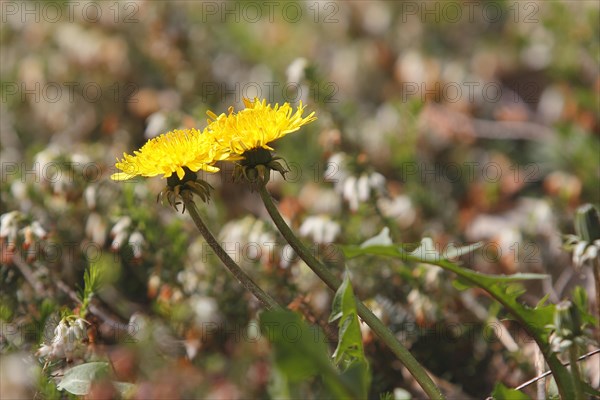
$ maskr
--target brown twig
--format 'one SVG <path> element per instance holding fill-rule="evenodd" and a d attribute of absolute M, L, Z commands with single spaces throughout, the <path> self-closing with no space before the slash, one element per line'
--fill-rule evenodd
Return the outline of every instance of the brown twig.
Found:
<path fill-rule="evenodd" d="M 35 276 L 30 267 L 22 258 L 16 251 L 12 257 L 12 263 L 16 266 L 27 281 L 32 287 L 39 295 L 44 296 L 46 292 L 44 285 Z"/>
<path fill-rule="evenodd" d="M 27 281 L 40 296 L 47 296 L 47 289 L 43 283 L 35 276 L 30 267 L 19 254 L 15 253 L 12 258 L 12 262 L 16 266 Z M 115 319 L 99 306 L 97 304 L 91 303 L 89 306 L 89 312 L 97 316 L 106 323 L 116 330 L 127 330 L 127 325 Z M 76 292 L 69 287 L 66 283 L 59 279 L 53 279 L 51 280 L 57 288 L 67 295 L 72 300 L 78 304 L 81 304 L 81 299 L 77 296 Z"/>
<path fill-rule="evenodd" d="M 542 374 L 537 376 L 522 384 L 515 388 L 515 390 L 520 390 L 533 383 L 537 382 L 537 381 L 546 377 L 552 373 L 551 371 L 547 371 Z M 596 354 L 600 353 L 600 349 L 596 349 L 579 357 L 577 360 L 578 362 L 590 357 Z M 568 363 L 562 364 L 565 366 L 569 366 L 571 362 L 566 362 Z"/>

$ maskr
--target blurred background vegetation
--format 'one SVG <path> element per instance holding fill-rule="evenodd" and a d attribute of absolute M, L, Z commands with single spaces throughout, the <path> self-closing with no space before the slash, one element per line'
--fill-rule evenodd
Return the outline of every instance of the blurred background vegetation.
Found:
<path fill-rule="evenodd" d="M 342 271 L 344 262 L 332 244 L 358 244 L 388 226 L 395 242 L 416 242 L 428 234 L 442 249 L 450 243 L 486 242 L 484 249 L 464 261 L 467 266 L 488 273 L 536 272 L 549 274 L 552 279 L 531 284 L 522 299 L 533 306 L 547 293 L 553 303 L 569 297 L 576 284 L 585 288 L 593 304 L 594 287 L 590 268 L 576 264 L 563 248 L 563 235 L 573 233 L 573 215 L 579 204 L 600 202 L 599 7 L 596 1 L 483 1 L 479 2 L 387 1 L 215 2 L 157 1 L 73 2 L 8 2 L 2 2 L 0 53 L 1 94 L 0 129 L 2 241 L 0 306 L 3 398 L 68 396 L 57 392 L 50 372 L 98 355 L 109 358 L 120 381 L 135 383 L 137 398 L 184 397 L 207 398 L 252 398 L 273 396 L 269 345 L 265 340 L 249 341 L 243 337 L 261 307 L 219 265 L 187 217 L 155 203 L 164 182 L 158 178 L 118 183 L 109 180 L 116 158 L 143 145 L 148 139 L 176 127 L 205 127 L 207 109 L 221 114 L 231 106 L 240 109 L 244 97 L 297 104 L 301 99 L 319 120 L 277 143 L 277 153 L 290 163 L 289 180 L 275 179 L 269 184 L 283 214 L 333 268 Z M 456 398 L 488 396 L 496 381 L 513 387 L 536 375 L 534 343 L 483 293 L 453 289 L 448 274 L 425 264 L 413 268 L 395 261 L 349 262 L 355 290 Z M 224 165 L 221 173 L 205 177 L 216 187 L 212 202 L 201 210 L 227 250 L 267 291 L 314 323 L 326 325 L 332 295 L 291 252 L 270 222 L 255 192 L 231 182 L 231 169 Z M 92 264 L 103 268 L 103 284 L 90 315 L 84 354 L 48 367 L 36 353 L 64 312 L 78 307 L 72 296 L 83 283 L 84 270 Z M 372 399 L 385 392 L 423 397 L 401 364 L 364 328 L 363 339 L 373 373 Z M 597 388 L 600 380 L 597 358 L 585 364 L 584 372 Z M 497 338 L 485 329 L 496 320 L 506 329 Z M 94 385 L 97 396 L 113 388 Z M 19 378 L 10 370 L 30 371 Z"/>

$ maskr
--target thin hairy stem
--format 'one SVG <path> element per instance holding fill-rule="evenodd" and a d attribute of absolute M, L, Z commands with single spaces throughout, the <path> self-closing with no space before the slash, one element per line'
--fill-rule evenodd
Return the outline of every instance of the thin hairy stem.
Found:
<path fill-rule="evenodd" d="M 205 224 L 199 214 L 195 204 L 188 196 L 182 196 L 186 208 L 198 229 L 206 241 L 225 266 L 242 285 L 242 286 L 253 294 L 263 305 L 267 309 L 271 310 L 284 309 L 281 305 L 269 295 L 265 292 L 254 282 L 250 276 L 246 274 L 224 250 Z"/>

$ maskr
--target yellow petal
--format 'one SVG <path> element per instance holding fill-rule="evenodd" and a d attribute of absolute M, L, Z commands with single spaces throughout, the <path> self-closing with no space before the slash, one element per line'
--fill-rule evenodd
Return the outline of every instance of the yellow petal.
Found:
<path fill-rule="evenodd" d="M 136 176 L 137 175 L 133 175 L 123 172 L 119 172 L 111 175 L 110 178 L 111 180 L 120 181 L 127 180 L 132 178 Z"/>

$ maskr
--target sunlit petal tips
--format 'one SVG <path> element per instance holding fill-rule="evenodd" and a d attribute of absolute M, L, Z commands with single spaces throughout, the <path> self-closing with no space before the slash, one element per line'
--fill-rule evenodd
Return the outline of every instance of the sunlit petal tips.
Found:
<path fill-rule="evenodd" d="M 123 154 L 123 159 L 114 164 L 121 172 L 111 175 L 111 179 L 117 181 L 130 179 L 136 176 L 150 177 L 160 175 L 164 178 L 168 178 L 175 173 L 181 180 L 185 174 L 184 167 L 194 172 L 201 170 L 215 173 L 219 168 L 212 166 L 215 162 L 227 158 L 228 154 L 215 140 L 213 136 L 204 131 L 200 131 L 196 129 L 187 129 L 183 130 L 174 130 L 149 140 L 139 151 L 134 151 L 134 155 Z"/>
<path fill-rule="evenodd" d="M 295 113 L 289 103 L 270 105 L 264 100 L 256 100 L 243 99 L 246 108 L 236 113 L 230 107 L 228 114 L 224 113 L 218 116 L 212 112 L 208 112 L 209 131 L 221 145 L 228 149 L 229 155 L 227 159 L 231 161 L 241 159 L 243 154 L 249 150 L 260 148 L 268 150 L 273 150 L 269 143 L 297 130 L 316 119 L 314 111 L 304 118 L 302 115 L 305 109 L 301 101 Z"/>

